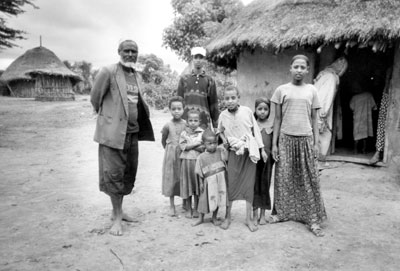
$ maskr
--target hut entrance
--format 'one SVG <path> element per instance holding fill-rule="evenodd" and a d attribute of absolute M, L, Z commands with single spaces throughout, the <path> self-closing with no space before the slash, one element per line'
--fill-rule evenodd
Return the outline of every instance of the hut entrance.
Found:
<path fill-rule="evenodd" d="M 336 97 L 334 109 L 334 129 L 333 134 L 342 136 L 333 137 L 331 147 L 331 154 L 337 158 L 340 156 L 340 160 L 344 160 L 363 163 L 369 161 L 376 151 L 377 130 L 379 113 L 382 98 L 385 88 L 389 89 L 388 85 L 391 78 L 386 76 L 391 72 L 394 53 L 392 49 L 388 49 L 384 52 L 382 51 L 372 52 L 371 47 L 367 48 L 350 48 L 346 57 L 348 61 L 348 67 L 347 72 L 341 77 L 338 94 Z"/>

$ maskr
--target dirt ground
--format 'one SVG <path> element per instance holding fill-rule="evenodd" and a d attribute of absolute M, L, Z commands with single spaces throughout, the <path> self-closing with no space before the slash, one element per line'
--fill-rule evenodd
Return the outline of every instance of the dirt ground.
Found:
<path fill-rule="evenodd" d="M 78 96 L 76 102 L 38 102 L 31 99 L 0 98 L 0 270 L 223 270 L 400 270 L 400 179 L 397 173 L 385 169 L 347 163 L 330 163 L 321 173 L 321 186 L 329 219 L 325 226 L 326 237 L 320 238 L 314 237 L 303 224 L 291 222 L 261 226 L 257 232 L 252 233 L 244 226 L 245 202 L 235 202 L 233 208 L 233 224 L 225 231 L 208 223 L 191 228 L 192 221 L 183 216 L 180 199 L 176 199 L 180 216 L 175 218 L 167 216 L 169 200 L 161 195 L 161 170 L 163 151 L 160 141 L 161 126 L 170 118 L 169 113 L 152 110 L 152 120 L 157 142 L 141 142 L 139 169 L 135 190 L 124 201 L 125 211 L 139 220 L 135 223 L 124 223 L 124 237 L 109 236 L 111 206 L 108 196 L 98 191 L 97 144 L 92 140 L 95 122 L 88 96 Z"/>

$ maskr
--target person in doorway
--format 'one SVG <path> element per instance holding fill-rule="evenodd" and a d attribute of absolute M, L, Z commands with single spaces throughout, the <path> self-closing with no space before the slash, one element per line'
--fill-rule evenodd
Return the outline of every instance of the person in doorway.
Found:
<path fill-rule="evenodd" d="M 379 111 L 376 140 L 376 151 L 372 158 L 371 158 L 369 162 L 372 166 L 383 159 L 383 155 L 385 143 L 386 120 L 387 118 L 387 111 L 389 103 L 389 92 L 391 85 L 391 79 L 393 68 L 391 67 L 387 70 L 386 75 L 385 84 L 380 104 Z"/>
<path fill-rule="evenodd" d="M 271 216 L 270 223 L 292 220 L 305 223 L 315 235 L 319 237 L 325 235 L 320 225 L 326 218 L 326 213 L 320 189 L 317 158 L 318 154 L 318 110 L 320 106 L 316 89 L 312 84 L 307 84 L 303 81 L 309 70 L 309 59 L 303 55 L 297 55 L 292 58 L 290 69 L 292 81 L 277 88 L 270 101 L 276 105 L 272 149 L 272 154 L 276 164 L 275 173 L 274 200 L 276 215 Z"/>
<path fill-rule="evenodd" d="M 371 93 L 363 91 L 360 83 L 356 82 L 353 87 L 353 91 L 355 94 L 350 101 L 350 108 L 353 112 L 353 129 L 354 149 L 354 153 L 358 153 L 359 146 L 360 140 L 362 144 L 362 153 L 366 153 L 367 142 L 367 138 L 374 136 L 373 130 L 372 115 L 372 110 L 378 110 L 374 99 Z"/>
<path fill-rule="evenodd" d="M 319 140 L 319 158 L 324 160 L 328 153 L 332 137 L 332 131 L 333 109 L 333 105 L 338 88 L 339 84 L 339 79 L 345 72 L 348 66 L 347 60 L 343 57 L 340 57 L 331 64 L 321 71 L 317 76 L 314 81 L 314 85 L 316 88 L 321 107 L 318 111 Z"/>
<path fill-rule="evenodd" d="M 132 222 L 132 218 L 122 211 L 123 196 L 130 194 L 135 184 L 139 153 L 138 140 L 155 141 L 148 107 L 143 99 L 140 84 L 140 78 L 135 68 L 138 54 L 138 45 L 131 39 L 125 39 L 120 41 L 118 48 L 120 59 L 119 63 L 102 68 L 96 77 L 90 95 L 90 100 L 96 113 L 98 114 L 94 140 L 99 143 L 99 189 L 110 197 L 113 209 L 112 214 L 113 225 L 110 230 L 110 234 L 118 236 L 122 235 L 122 220 Z"/>

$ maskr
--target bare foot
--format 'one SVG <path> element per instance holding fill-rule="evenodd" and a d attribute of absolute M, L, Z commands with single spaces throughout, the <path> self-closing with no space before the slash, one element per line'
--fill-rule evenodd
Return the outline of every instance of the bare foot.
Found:
<path fill-rule="evenodd" d="M 122 215 L 122 220 L 128 222 L 139 222 L 139 220 L 133 218 L 124 213 Z M 112 214 L 111 219 L 113 221 L 115 220 L 115 216 L 116 215 Z"/>
<path fill-rule="evenodd" d="M 248 221 L 244 224 L 247 225 L 250 231 L 253 232 L 257 231 L 258 229 L 259 228 L 255 225 L 254 224 L 252 221 Z"/>
<path fill-rule="evenodd" d="M 230 219 L 225 219 L 220 226 L 220 228 L 223 228 L 221 229 L 227 230 L 229 227 L 231 223 Z"/>
<path fill-rule="evenodd" d="M 169 214 L 168 215 L 172 217 L 176 216 L 176 212 L 175 207 L 170 207 L 169 212 Z"/>
<path fill-rule="evenodd" d="M 192 224 L 193 227 L 197 226 L 203 223 L 204 221 L 204 220 L 200 218 L 198 221 Z"/>
<path fill-rule="evenodd" d="M 277 215 L 273 215 L 269 216 L 269 217 L 267 221 L 269 224 L 279 223 L 280 221 Z"/>
<path fill-rule="evenodd" d="M 186 218 L 190 219 L 194 216 L 192 216 L 192 212 L 191 211 L 187 211 L 185 215 Z"/>
<path fill-rule="evenodd" d="M 214 226 L 219 226 L 223 223 L 221 221 L 216 218 L 212 218 L 212 221 L 211 221 Z"/>
<path fill-rule="evenodd" d="M 131 217 L 124 213 L 122 215 L 122 220 L 128 222 L 138 222 L 138 220 Z"/>
<path fill-rule="evenodd" d="M 267 223 L 266 218 L 265 220 L 265 216 L 261 216 L 263 217 L 260 217 L 259 225 L 266 225 Z"/>
<path fill-rule="evenodd" d="M 118 236 L 122 236 L 123 232 L 122 234 L 122 225 L 120 220 L 114 220 L 113 226 L 111 228 L 109 232 L 111 235 Z"/>
<path fill-rule="evenodd" d="M 199 214 L 197 210 L 196 210 L 194 211 L 193 212 L 193 218 L 198 218 L 199 216 Z"/>

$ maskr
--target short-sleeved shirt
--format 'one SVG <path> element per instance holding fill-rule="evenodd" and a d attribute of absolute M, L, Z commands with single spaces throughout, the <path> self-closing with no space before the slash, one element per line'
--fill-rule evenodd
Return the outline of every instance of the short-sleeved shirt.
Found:
<path fill-rule="evenodd" d="M 312 122 L 311 113 L 312 109 L 319 109 L 320 105 L 317 94 L 317 90 L 312 84 L 306 84 L 298 86 L 291 83 L 287 83 L 278 87 L 275 91 L 271 99 L 272 102 L 282 105 L 282 115 L 281 132 L 287 135 L 298 136 L 307 136 L 312 135 Z"/>

